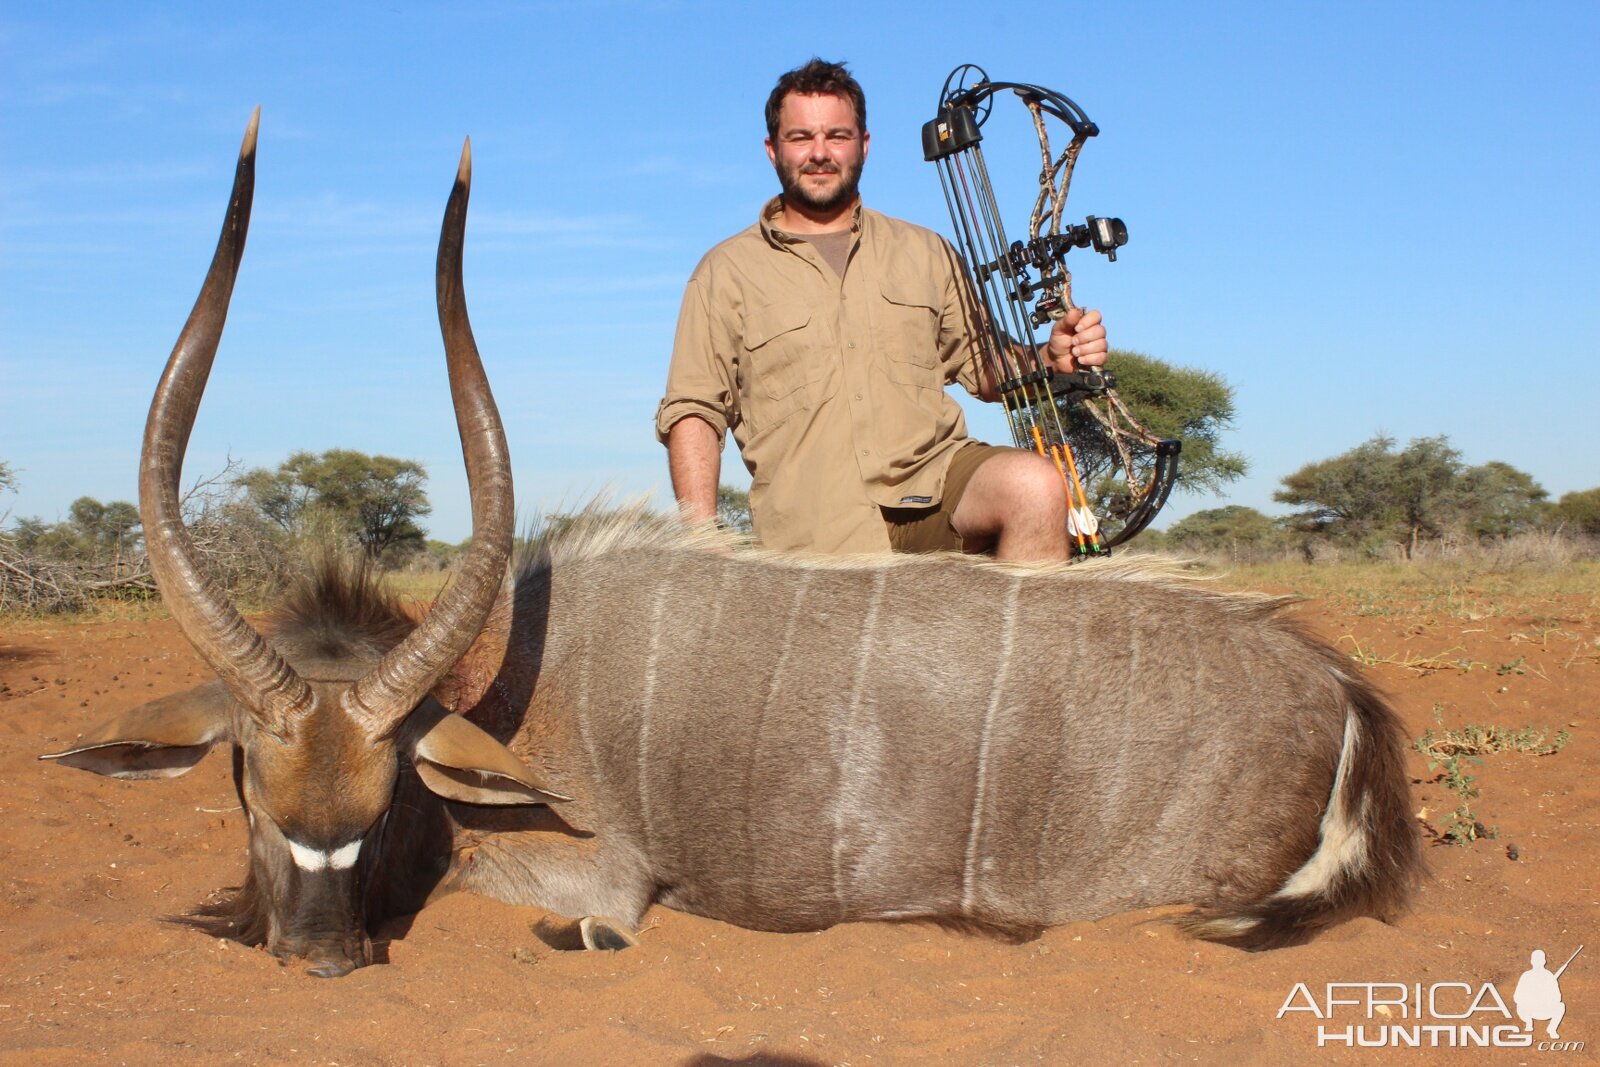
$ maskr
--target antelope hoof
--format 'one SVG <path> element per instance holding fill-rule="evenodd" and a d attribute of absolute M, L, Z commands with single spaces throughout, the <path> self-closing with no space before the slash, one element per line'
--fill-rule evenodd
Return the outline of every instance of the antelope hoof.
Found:
<path fill-rule="evenodd" d="M 356 968 L 356 964 L 349 960 L 324 960 L 307 967 L 305 973 L 313 977 L 324 978 L 334 978 L 341 977 L 350 973 Z"/>
<path fill-rule="evenodd" d="M 601 951 L 617 951 L 638 945 L 637 939 L 625 925 L 611 918 L 600 916 L 586 916 L 579 921 L 579 928 L 584 947 L 590 950 Z"/>

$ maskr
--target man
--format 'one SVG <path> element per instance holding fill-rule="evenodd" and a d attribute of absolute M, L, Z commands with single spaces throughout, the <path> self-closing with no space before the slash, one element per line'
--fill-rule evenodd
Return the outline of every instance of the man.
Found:
<path fill-rule="evenodd" d="M 1029 451 L 978 444 L 967 437 L 961 410 L 944 388 L 956 380 L 975 395 L 993 401 L 996 388 L 980 368 L 970 292 L 963 268 L 946 241 L 926 229 L 862 208 L 857 185 L 870 143 L 862 90 L 843 65 L 816 59 L 780 78 L 767 103 L 767 152 L 783 191 L 763 208 L 757 224 L 716 246 L 701 260 L 687 286 L 656 433 L 667 446 L 673 487 L 683 515 L 690 523 L 713 520 L 724 432 L 732 429 L 752 478 L 750 505 L 756 535 L 766 547 L 806 552 L 991 551 L 1000 559 L 1065 559 L 1068 553 L 1067 498 L 1054 463 Z M 1075 309 L 1053 327 L 1044 358 L 1060 371 L 1104 364 L 1107 344 L 1098 312 Z"/>

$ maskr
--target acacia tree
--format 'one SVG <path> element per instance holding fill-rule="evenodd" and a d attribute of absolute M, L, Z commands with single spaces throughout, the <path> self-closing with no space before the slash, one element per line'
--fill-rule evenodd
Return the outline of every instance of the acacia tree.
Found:
<path fill-rule="evenodd" d="M 1593 536 L 1600 536 L 1600 487 L 1587 490 L 1568 492 L 1562 496 L 1552 509 L 1553 516 L 1556 520 L 1576 532 Z"/>
<path fill-rule="evenodd" d="M 1480 466 L 1468 468 L 1462 472 L 1459 488 L 1462 519 L 1479 537 L 1503 537 L 1526 531 L 1544 520 L 1548 514 L 1547 493 L 1530 475 L 1500 461 L 1492 461 Z"/>
<path fill-rule="evenodd" d="M 319 454 L 302 451 L 294 453 L 275 470 L 255 469 L 240 476 L 235 482 L 260 515 L 294 536 L 320 529 L 357 541 L 372 558 L 400 556 L 422 550 L 426 536 L 415 520 L 432 512 L 424 488 L 426 470 L 419 462 L 343 449 L 332 449 Z"/>
<path fill-rule="evenodd" d="M 726 484 L 720 484 L 717 493 L 717 522 L 725 528 L 738 534 L 749 534 L 754 530 L 750 512 L 748 493 Z"/>
<path fill-rule="evenodd" d="M 1381 434 L 1345 453 L 1308 465 L 1285 477 L 1273 499 L 1301 508 L 1289 520 L 1292 527 L 1306 533 L 1322 534 L 1348 543 L 1380 539 L 1403 544 L 1408 559 L 1422 540 L 1437 539 L 1451 532 L 1501 537 L 1530 528 L 1542 519 L 1544 491 L 1529 475 L 1499 461 L 1469 468 L 1445 436 L 1417 438 L 1397 452 L 1394 439 Z"/>
<path fill-rule="evenodd" d="M 1171 548 L 1223 553 L 1236 556 L 1241 552 L 1259 552 L 1282 547 L 1287 543 L 1287 535 L 1280 523 L 1250 506 L 1228 505 L 1223 507 L 1198 511 L 1173 524 L 1166 532 L 1165 544 Z"/>
<path fill-rule="evenodd" d="M 53 559 L 92 562 L 134 555 L 141 550 L 140 521 L 136 506 L 126 501 L 101 502 L 94 498 L 85 496 L 77 499 L 69 507 L 68 520 L 49 524 L 38 518 L 21 518 L 14 525 L 10 534 L 18 548 Z"/>
<path fill-rule="evenodd" d="M 102 503 L 94 498 L 85 496 L 77 499 L 69 507 L 69 521 L 87 542 L 94 555 L 113 553 L 120 555 L 138 550 L 142 539 L 139 532 L 141 524 L 137 507 L 130 502 L 120 501 Z"/>

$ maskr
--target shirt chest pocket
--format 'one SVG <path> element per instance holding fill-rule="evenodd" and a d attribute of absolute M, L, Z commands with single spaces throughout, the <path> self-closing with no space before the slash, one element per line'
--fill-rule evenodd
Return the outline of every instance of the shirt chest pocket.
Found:
<path fill-rule="evenodd" d="M 939 356 L 940 299 L 931 283 L 902 280 L 885 280 L 880 287 L 876 325 L 879 350 L 887 356 L 886 369 L 891 379 L 899 383 L 939 391 L 944 385 Z"/>
<path fill-rule="evenodd" d="M 776 304 L 750 309 L 744 314 L 743 329 L 744 364 L 748 390 L 752 398 L 789 402 L 806 385 L 808 377 L 807 356 L 811 313 L 801 304 Z"/>

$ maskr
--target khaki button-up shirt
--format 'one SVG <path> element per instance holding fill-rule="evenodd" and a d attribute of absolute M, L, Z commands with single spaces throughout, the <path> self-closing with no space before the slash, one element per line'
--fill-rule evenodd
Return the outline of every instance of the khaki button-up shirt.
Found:
<path fill-rule="evenodd" d="M 776 199 L 766 205 L 757 224 L 712 248 L 692 273 L 683 301 L 666 389 L 655 420 L 659 440 L 677 420 L 693 415 L 708 421 L 721 437 L 731 428 L 752 477 L 750 504 L 756 535 L 769 548 L 821 552 L 888 552 L 889 543 L 880 507 L 928 507 L 939 503 L 950 458 L 967 440 L 963 412 L 944 386 L 956 380 L 977 395 L 976 344 L 963 267 L 946 241 L 929 230 L 864 209 L 857 210 L 848 265 L 841 279 L 808 241 L 777 230 L 771 221 L 782 204 Z"/>

